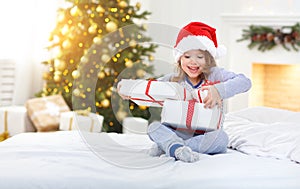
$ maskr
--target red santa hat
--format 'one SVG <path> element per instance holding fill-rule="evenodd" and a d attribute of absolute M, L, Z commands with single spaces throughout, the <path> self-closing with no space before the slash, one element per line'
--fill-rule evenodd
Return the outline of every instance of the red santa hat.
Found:
<path fill-rule="evenodd" d="M 180 30 L 174 48 L 174 55 L 176 62 L 178 61 L 181 55 L 187 51 L 192 50 L 200 49 L 201 50 L 206 50 L 216 59 L 221 57 L 225 55 L 226 54 L 226 50 L 225 46 L 221 45 L 218 45 L 216 37 L 216 29 L 209 26 L 203 23 L 199 22 L 191 22 Z"/>

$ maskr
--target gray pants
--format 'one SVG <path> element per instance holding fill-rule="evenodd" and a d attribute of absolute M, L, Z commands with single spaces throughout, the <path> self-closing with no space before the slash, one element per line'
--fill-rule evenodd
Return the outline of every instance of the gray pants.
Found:
<path fill-rule="evenodd" d="M 175 130 L 159 122 L 154 122 L 149 125 L 148 130 L 148 135 L 152 141 L 154 141 L 158 146 L 160 148 L 164 151 L 169 155 L 169 149 L 173 144 L 177 144 L 189 146 L 193 151 L 200 153 L 206 154 L 210 154 L 225 153 L 227 149 L 228 137 L 226 133 L 221 129 L 214 131 L 208 132 L 202 135 L 194 135 L 194 133 L 187 132 L 183 131 Z"/>

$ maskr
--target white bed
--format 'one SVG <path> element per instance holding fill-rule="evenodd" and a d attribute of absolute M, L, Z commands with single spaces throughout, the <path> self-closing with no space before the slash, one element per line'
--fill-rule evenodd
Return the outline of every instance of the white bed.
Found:
<path fill-rule="evenodd" d="M 230 138 L 228 153 L 215 155 L 204 155 L 202 159 L 195 163 L 184 163 L 164 156 L 158 157 L 149 157 L 146 152 L 150 147 L 152 143 L 146 135 L 106 133 L 90 133 L 74 131 L 64 131 L 44 133 L 23 133 L 12 137 L 0 143 L 0 188 L 14 189 L 18 188 L 43 189 L 64 189 L 103 188 L 107 189 L 116 188 L 144 189 L 149 188 L 175 188 L 236 189 L 283 189 L 300 189 L 300 165 L 298 161 L 299 144 L 300 114 L 286 111 L 260 107 L 247 109 L 227 115 L 224 127 Z M 266 127 L 282 123 L 287 127 L 294 127 L 294 131 L 287 131 L 294 134 L 292 139 L 285 140 L 280 136 L 287 130 L 282 127 L 282 132 L 265 140 L 260 140 L 265 135 L 255 134 L 255 125 Z M 276 141 L 269 148 L 265 145 L 271 141 Z M 287 150 L 284 141 L 293 146 Z M 252 127 L 251 133 L 253 134 L 250 138 L 248 130 Z M 285 150 L 278 150 L 281 143 Z M 262 112 L 266 112 L 268 114 L 263 117 Z M 277 148 L 273 146 L 276 142 Z"/>

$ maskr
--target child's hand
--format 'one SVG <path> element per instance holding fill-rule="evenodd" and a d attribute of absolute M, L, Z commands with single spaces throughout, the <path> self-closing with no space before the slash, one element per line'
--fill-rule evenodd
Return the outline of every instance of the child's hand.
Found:
<path fill-rule="evenodd" d="M 130 96 L 128 96 L 120 94 L 120 90 L 121 86 L 120 81 L 117 86 L 117 91 L 120 96 L 123 100 L 129 100 L 130 98 Z"/>
<path fill-rule="evenodd" d="M 207 108 L 213 108 L 216 104 L 220 108 L 222 104 L 222 100 L 218 91 L 213 85 L 208 85 L 210 86 L 204 86 L 199 90 L 207 90 L 207 96 L 203 99 L 204 107 Z"/>

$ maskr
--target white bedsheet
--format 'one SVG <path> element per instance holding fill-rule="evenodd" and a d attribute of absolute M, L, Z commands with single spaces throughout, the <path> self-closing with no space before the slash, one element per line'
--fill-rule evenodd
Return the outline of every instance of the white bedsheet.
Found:
<path fill-rule="evenodd" d="M 280 160 L 249 155 L 232 150 L 225 154 L 220 154 L 212 156 L 205 156 L 197 163 L 185 163 L 165 157 L 150 157 L 144 153 L 153 143 L 145 135 L 130 135 L 110 133 L 86 133 L 80 134 L 75 131 L 63 131 L 48 133 L 26 133 L 20 134 L 0 143 L 0 188 L 17 189 L 15 188 L 64 189 L 103 188 L 107 189 L 120 188 L 137 189 L 168 188 L 175 189 L 179 188 L 232 189 L 283 189 L 300 189 L 300 165 L 288 160 Z"/>
<path fill-rule="evenodd" d="M 295 112 L 273 108 L 261 107 L 255 107 L 253 108 L 249 108 L 236 112 L 231 113 L 226 115 L 226 120 L 224 123 L 224 127 L 229 136 L 229 147 L 233 148 L 245 153 L 254 155 L 284 159 L 289 159 L 293 161 L 300 162 L 300 112 Z"/>

